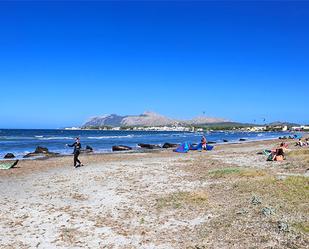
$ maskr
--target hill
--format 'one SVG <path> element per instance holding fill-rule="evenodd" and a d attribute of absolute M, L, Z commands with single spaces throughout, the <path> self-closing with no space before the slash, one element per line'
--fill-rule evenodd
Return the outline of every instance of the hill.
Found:
<path fill-rule="evenodd" d="M 114 114 L 99 116 L 91 118 L 86 122 L 82 126 L 82 128 L 97 127 L 102 127 L 106 126 L 113 127 L 138 127 L 145 126 L 143 127 L 156 126 L 173 126 L 180 125 L 185 126 L 200 125 L 220 123 L 228 122 L 229 121 L 221 118 L 208 117 L 204 116 L 197 117 L 191 120 L 179 120 L 170 118 L 157 113 L 151 112 L 145 112 L 140 115 L 130 115 L 122 116 Z"/>

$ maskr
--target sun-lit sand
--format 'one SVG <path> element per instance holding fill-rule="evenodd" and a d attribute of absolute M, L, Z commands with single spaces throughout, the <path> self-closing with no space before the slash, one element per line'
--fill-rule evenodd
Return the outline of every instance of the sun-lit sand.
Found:
<path fill-rule="evenodd" d="M 200 152 L 192 151 L 186 154 L 177 154 L 169 150 L 145 153 L 138 153 L 80 156 L 85 166 L 76 169 L 72 168 L 72 157 L 51 158 L 46 160 L 29 160 L 19 162 L 16 168 L 6 171 L 0 171 L 0 248 L 305 248 L 308 244 L 309 214 L 309 182 L 308 178 L 309 158 L 308 148 L 297 148 L 293 146 L 294 141 L 289 140 L 291 150 L 284 162 L 267 162 L 265 156 L 256 153 L 268 148 L 273 148 L 280 140 L 216 146 L 214 151 Z M 258 202 L 252 202 L 253 198 L 257 198 Z M 271 210 L 270 214 L 264 211 Z"/>

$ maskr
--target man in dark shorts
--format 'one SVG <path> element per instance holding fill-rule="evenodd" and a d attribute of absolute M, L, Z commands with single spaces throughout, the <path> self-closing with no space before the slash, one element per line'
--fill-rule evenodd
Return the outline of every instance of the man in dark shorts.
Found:
<path fill-rule="evenodd" d="M 74 154 L 74 167 L 76 168 L 82 166 L 83 166 L 78 158 L 79 154 L 80 154 L 81 146 L 80 140 L 78 137 L 74 140 L 76 141 L 71 145 L 67 144 L 67 146 L 72 147 L 74 147 L 73 156 Z M 78 162 L 78 166 L 77 164 Z"/>

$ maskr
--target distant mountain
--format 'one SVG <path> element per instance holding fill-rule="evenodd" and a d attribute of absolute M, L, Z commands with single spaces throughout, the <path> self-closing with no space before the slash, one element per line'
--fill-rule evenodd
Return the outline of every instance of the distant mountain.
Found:
<path fill-rule="evenodd" d="M 121 126 L 121 123 L 125 116 L 121 116 L 114 114 L 110 114 L 112 115 L 106 115 L 94 117 L 89 120 L 85 123 L 84 123 L 82 127 L 91 127 L 89 126 L 98 127 L 109 126 L 114 127 Z"/>
<path fill-rule="evenodd" d="M 209 124 L 222 123 L 229 122 L 229 120 L 224 119 L 220 118 L 208 117 L 204 116 L 200 116 L 198 117 L 191 119 L 193 120 L 183 121 L 187 123 L 187 124 L 194 125 L 198 125 Z"/>
<path fill-rule="evenodd" d="M 147 126 L 165 126 L 184 125 L 182 126 L 191 125 L 200 125 L 216 123 L 221 123 L 228 122 L 228 120 L 217 118 L 201 116 L 202 117 L 197 117 L 191 120 L 178 120 L 174 119 L 152 112 L 146 112 L 140 115 L 133 115 L 121 116 L 114 114 L 94 117 L 89 120 L 82 125 L 83 128 L 92 127 L 101 127 L 105 126 L 118 127 L 125 127 L 132 126 L 130 127 Z"/>
<path fill-rule="evenodd" d="M 137 116 L 127 116 L 121 121 L 121 125 L 124 126 L 165 126 L 174 125 L 178 123 L 177 121 L 159 114 L 152 112 L 146 112 L 142 114 Z"/>

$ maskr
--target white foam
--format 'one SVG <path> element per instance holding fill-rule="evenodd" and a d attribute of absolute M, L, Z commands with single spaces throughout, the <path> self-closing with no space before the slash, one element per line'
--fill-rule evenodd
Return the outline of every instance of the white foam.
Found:
<path fill-rule="evenodd" d="M 138 137 L 142 137 L 142 135 L 126 135 L 124 136 L 106 136 L 90 137 L 86 137 L 89 139 L 110 139 L 125 138 L 129 138 Z"/>
<path fill-rule="evenodd" d="M 75 138 L 73 137 L 44 137 L 40 138 L 40 140 L 72 140 Z"/>

